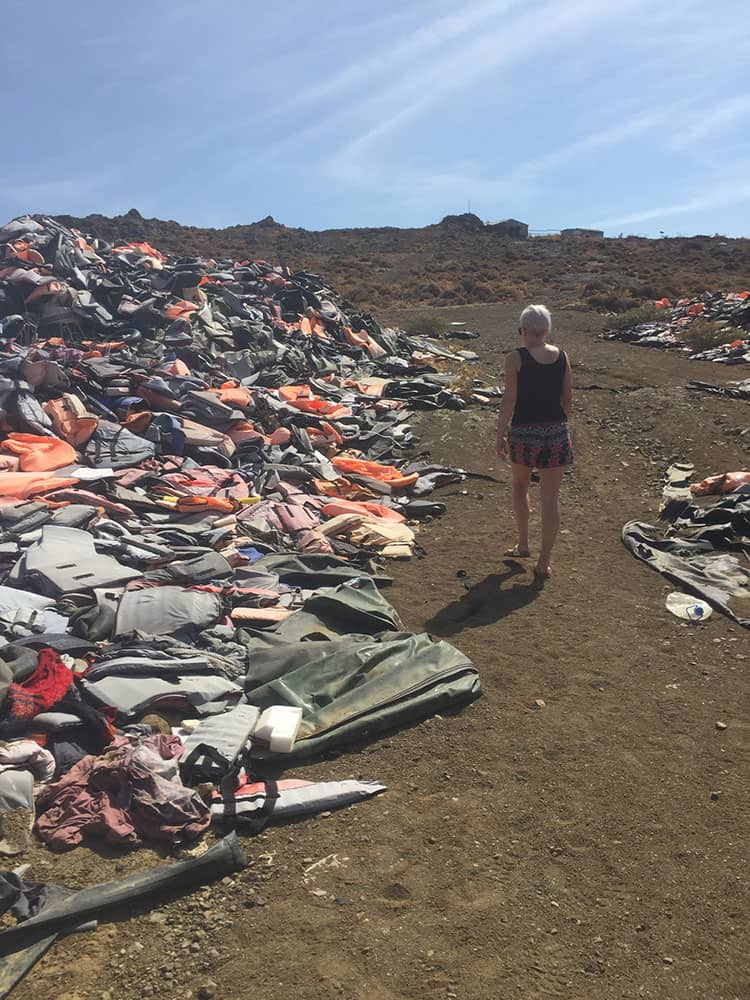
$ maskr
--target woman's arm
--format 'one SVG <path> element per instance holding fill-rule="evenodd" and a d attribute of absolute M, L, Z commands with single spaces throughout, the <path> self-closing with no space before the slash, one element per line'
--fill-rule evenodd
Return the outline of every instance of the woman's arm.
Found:
<path fill-rule="evenodd" d="M 517 355 L 514 351 L 506 356 L 505 367 L 504 393 L 498 414 L 497 435 L 497 444 L 496 448 L 498 456 L 504 459 L 507 458 L 507 429 L 513 415 L 517 399 L 517 377 L 518 373 L 517 362 Z"/>
<path fill-rule="evenodd" d="M 561 404 L 562 408 L 565 413 L 567 418 L 570 419 L 572 412 L 572 375 L 570 362 L 566 353 L 566 363 L 561 393 Z"/>

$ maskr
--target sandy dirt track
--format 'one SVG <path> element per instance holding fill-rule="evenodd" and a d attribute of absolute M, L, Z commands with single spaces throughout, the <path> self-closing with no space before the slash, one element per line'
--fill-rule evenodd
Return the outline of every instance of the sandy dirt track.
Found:
<path fill-rule="evenodd" d="M 475 480 L 444 490 L 449 512 L 419 532 L 426 557 L 392 565 L 395 583 L 388 594 L 409 629 L 448 638 L 474 660 L 482 674 L 485 696 L 454 717 L 435 718 L 299 772 L 306 776 L 362 776 L 384 780 L 389 793 L 339 814 L 270 831 L 245 843 L 253 863 L 245 874 L 191 896 L 58 943 L 13 995 L 17 1000 L 154 997 L 322 1000 L 326 998 L 502 1000 L 509 998 L 732 1000 L 750 996 L 748 862 L 750 750 L 748 633 L 717 613 L 705 626 L 684 626 L 663 607 L 670 585 L 624 550 L 619 537 L 625 520 L 656 518 L 662 471 L 672 458 L 691 459 L 702 475 L 748 465 L 748 404 L 688 393 L 688 378 L 740 378 L 741 370 L 690 362 L 676 354 L 595 341 L 599 320 L 592 312 L 560 311 L 556 338 L 569 352 L 574 363 L 576 468 L 563 487 L 563 532 L 554 560 L 555 578 L 542 589 L 534 585 L 530 564 L 502 558 L 513 539 L 508 470 L 495 458 L 493 410 L 427 413 L 418 419 L 422 443 L 434 459 L 497 476 L 498 484 Z M 33 876 L 80 886 L 157 864 L 158 852 L 96 852 L 80 848 L 61 858 L 35 849 Z M 515 345 L 516 307 L 484 305 L 447 310 L 481 332 L 481 340 L 464 345 L 481 353 L 483 375 L 500 379 L 503 352 Z M 305 878 L 305 869 L 323 857 L 329 860 Z"/>

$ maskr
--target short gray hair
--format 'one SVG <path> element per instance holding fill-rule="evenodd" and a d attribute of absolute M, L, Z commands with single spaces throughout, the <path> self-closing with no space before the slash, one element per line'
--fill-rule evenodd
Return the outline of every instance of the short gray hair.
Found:
<path fill-rule="evenodd" d="M 540 334 L 546 334 L 550 332 L 551 328 L 551 315 L 547 307 L 541 304 L 531 304 L 524 309 L 520 316 L 520 325 L 522 329 L 529 333 Z"/>

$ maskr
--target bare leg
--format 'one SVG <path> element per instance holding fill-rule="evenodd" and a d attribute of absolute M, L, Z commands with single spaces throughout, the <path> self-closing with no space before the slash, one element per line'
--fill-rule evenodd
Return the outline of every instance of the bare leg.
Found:
<path fill-rule="evenodd" d="M 529 553 L 529 506 L 528 489 L 532 470 L 522 465 L 513 463 L 512 468 L 512 480 L 513 506 L 516 519 L 518 537 L 516 554 Z"/>
<path fill-rule="evenodd" d="M 540 469 L 540 488 L 542 531 L 542 542 L 537 566 L 535 571 L 538 575 L 546 577 L 550 575 L 550 557 L 559 529 L 559 494 L 565 468 Z"/>

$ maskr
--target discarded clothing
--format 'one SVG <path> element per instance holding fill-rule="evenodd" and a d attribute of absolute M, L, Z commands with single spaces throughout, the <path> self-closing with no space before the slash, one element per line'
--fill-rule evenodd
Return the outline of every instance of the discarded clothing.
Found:
<path fill-rule="evenodd" d="M 125 739 L 102 757 L 86 757 L 72 768 L 60 781 L 44 787 L 37 801 L 37 831 L 42 840 L 53 849 L 66 850 L 79 844 L 85 836 L 101 836 L 109 843 L 138 846 L 143 838 L 165 840 L 174 844 L 197 838 L 210 824 L 210 813 L 198 793 L 182 784 L 175 756 L 181 752 L 181 743 L 176 746 L 170 737 L 153 736 L 134 746 Z"/>
<path fill-rule="evenodd" d="M 0 746 L 0 766 L 9 766 L 30 771 L 35 779 L 40 782 L 49 782 L 55 774 L 55 759 L 51 753 L 32 740 L 17 740 Z"/>
<path fill-rule="evenodd" d="M 622 329 L 607 332 L 603 334 L 604 339 L 619 340 L 638 345 L 677 349 L 690 353 L 691 360 L 704 360 L 727 364 L 750 364 L 750 339 L 747 332 L 750 328 L 750 292 L 743 291 L 736 293 L 706 293 L 698 299 L 680 299 L 673 308 L 667 299 L 656 303 L 662 312 L 657 320 Z M 726 343 L 698 352 L 691 351 L 686 345 L 684 335 L 695 320 L 708 320 L 726 326 Z"/>
<path fill-rule="evenodd" d="M 743 493 L 750 493 L 750 471 L 740 471 L 738 472 L 730 472 L 708 478 L 690 487 L 690 491 L 693 496 L 704 496 L 718 494 Z"/>
<path fill-rule="evenodd" d="M 729 602 L 737 599 L 750 601 L 750 571 L 733 556 L 716 550 L 709 540 L 692 540 L 664 536 L 655 526 L 634 521 L 624 525 L 622 534 L 623 542 L 636 557 L 688 591 L 697 595 L 744 627 L 750 628 L 750 605 L 745 613 L 736 612 Z"/>
<path fill-rule="evenodd" d="M 750 400 L 750 379 L 745 379 L 740 381 L 732 382 L 722 385 L 693 380 L 688 383 L 688 388 L 695 391 L 702 391 L 710 394 L 724 396 L 737 399 L 746 400 Z"/>
<path fill-rule="evenodd" d="M 413 460 L 412 409 L 458 408 L 502 394 L 474 379 L 475 392 L 456 391 L 459 375 L 436 370 L 446 359 L 462 369 L 477 356 L 380 326 L 372 316 L 354 311 L 317 275 L 263 262 L 170 256 L 142 241 L 106 243 L 45 216 L 25 216 L 0 230 L 0 547 L 5 573 L 0 594 L 0 737 L 34 739 L 53 757 L 57 779 L 40 793 L 37 829 L 46 842 L 63 848 L 90 834 L 130 844 L 149 836 L 174 842 L 200 834 L 210 813 L 178 776 L 178 755 L 185 780 L 218 783 L 224 807 L 245 759 L 274 756 L 291 761 L 473 699 L 481 690 L 474 666 L 452 646 L 407 633 L 378 589 L 391 581 L 371 560 L 412 555 L 416 537 L 406 518 L 441 515 L 445 505 L 417 499 L 467 477 L 466 471 Z M 172 744 L 137 745 L 144 712 L 170 710 L 202 719 L 183 751 Z M 291 789 L 269 792 L 247 826 L 257 830 Z M 259 708 L 275 711 L 281 723 L 254 731 Z"/>
<path fill-rule="evenodd" d="M 48 648 L 42 648 L 38 655 L 38 666 L 32 675 L 19 683 L 12 683 L 8 688 L 3 708 L 5 717 L 16 722 L 31 721 L 39 714 L 59 703 L 64 697 L 73 682 L 73 674 L 56 652 Z"/>

